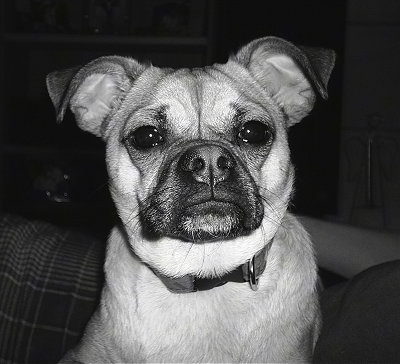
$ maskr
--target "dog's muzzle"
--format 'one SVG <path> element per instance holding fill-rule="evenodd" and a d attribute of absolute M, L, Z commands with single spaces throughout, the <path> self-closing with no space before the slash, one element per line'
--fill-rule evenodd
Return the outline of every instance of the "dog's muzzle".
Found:
<path fill-rule="evenodd" d="M 158 236 L 170 236 L 194 242 L 200 242 L 231 238 L 248 233 L 260 225 L 263 215 L 263 208 L 261 198 L 257 187 L 250 173 L 240 159 L 228 147 L 216 142 L 209 142 L 199 141 L 189 143 L 165 163 L 160 173 L 155 191 L 142 209 L 142 219 L 146 232 Z"/>

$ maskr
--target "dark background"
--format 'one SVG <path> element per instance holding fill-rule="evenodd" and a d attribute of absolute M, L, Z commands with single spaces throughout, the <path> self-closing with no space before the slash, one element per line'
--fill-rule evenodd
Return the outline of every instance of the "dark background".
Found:
<path fill-rule="evenodd" d="M 153 1 L 156 6 L 148 27 L 112 30 L 105 27 L 98 31 L 84 26 L 77 30 L 67 23 L 69 14 L 63 1 L 31 0 L 33 1 L 2 2 L 2 49 L 1 160 L 0 202 L 2 210 L 65 225 L 105 232 L 112 225 L 115 218 L 113 207 L 108 194 L 102 142 L 77 128 L 69 112 L 63 125 L 56 125 L 54 111 L 45 91 L 44 78 L 48 72 L 86 62 L 101 55 L 110 54 L 130 55 L 141 60 L 151 60 L 157 66 L 195 66 L 216 62 L 223 62 L 242 45 L 258 37 L 272 35 L 285 38 L 296 44 L 332 48 L 337 52 L 337 61 L 329 85 L 329 97 L 327 101 L 319 100 L 310 116 L 291 129 L 289 134 L 293 160 L 297 170 L 296 192 L 291 209 L 295 212 L 317 216 L 334 215 L 337 210 L 339 167 L 339 150 L 346 12 L 346 0 L 320 1 L 316 0 L 300 1 L 195 1 L 205 7 L 204 11 L 192 10 L 186 23 L 199 25 L 195 30 L 170 29 L 161 26 L 164 14 L 175 14 L 176 7 L 194 3 L 182 1 Z M 207 38 L 207 50 L 200 51 L 189 40 L 180 44 L 180 38 L 200 35 Z M 129 10 L 141 17 L 139 4 L 153 3 L 144 0 L 128 2 Z M 101 2 L 91 1 L 78 2 L 84 6 L 98 7 Z M 50 12 L 51 20 L 46 12 L 52 5 L 59 4 L 56 13 Z M 172 37 L 172 43 L 165 41 L 158 43 L 154 39 Z M 131 42 L 129 37 L 142 37 L 137 40 Z"/>
<path fill-rule="evenodd" d="M 342 0 L 334 1 L 272 1 L 264 2 L 252 0 L 244 2 L 227 0 L 222 2 L 219 17 L 218 60 L 222 62 L 231 52 L 252 39 L 268 35 L 274 35 L 289 40 L 295 44 L 328 48 L 334 49 L 337 55 L 336 63 L 328 87 L 329 97 L 328 101 L 318 100 L 311 114 L 300 123 L 291 128 L 289 135 L 293 161 L 297 169 L 296 192 L 293 200 L 292 211 L 317 216 L 336 213 L 339 171 L 338 165 L 343 71 L 343 57 L 345 37 L 346 2 Z"/>

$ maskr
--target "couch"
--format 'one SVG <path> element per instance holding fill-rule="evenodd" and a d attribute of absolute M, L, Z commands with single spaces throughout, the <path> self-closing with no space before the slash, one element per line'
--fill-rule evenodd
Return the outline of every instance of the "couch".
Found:
<path fill-rule="evenodd" d="M 4 214 L 0 216 L 0 364 L 35 363 L 56 363 L 66 351 L 77 343 L 88 320 L 98 304 L 103 280 L 102 266 L 105 250 L 104 242 L 85 233 L 52 225 L 45 222 L 28 220 L 19 216 Z M 314 354 L 314 362 L 375 362 L 379 363 L 400 362 L 400 262 L 395 255 L 389 261 L 372 266 L 352 275 L 350 268 L 341 276 L 337 270 L 343 262 L 334 266 L 333 272 L 321 265 L 320 272 L 326 288 L 321 292 L 321 303 L 324 323 Z M 304 221 L 318 236 L 321 232 L 313 219 Z M 317 253 L 326 264 L 323 255 L 330 250 L 322 243 L 322 249 L 317 248 Z M 331 233 L 325 240 L 334 238 Z M 329 231 L 329 225 L 321 231 Z"/>

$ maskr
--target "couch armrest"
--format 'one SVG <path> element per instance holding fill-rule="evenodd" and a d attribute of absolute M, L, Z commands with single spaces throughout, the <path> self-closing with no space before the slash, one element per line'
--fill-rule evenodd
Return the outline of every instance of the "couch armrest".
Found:
<path fill-rule="evenodd" d="M 299 218 L 310 234 L 314 243 L 319 266 L 344 277 L 349 278 L 372 266 L 389 261 L 400 259 L 400 234 L 386 232 L 370 229 L 356 227 L 344 224 L 336 223 L 304 216 Z"/>

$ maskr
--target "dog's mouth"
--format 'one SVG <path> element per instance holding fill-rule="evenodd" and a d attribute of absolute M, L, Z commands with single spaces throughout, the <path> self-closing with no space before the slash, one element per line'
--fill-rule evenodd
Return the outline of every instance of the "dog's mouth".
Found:
<path fill-rule="evenodd" d="M 244 213 L 240 207 L 233 203 L 223 201 L 209 200 L 189 206 L 185 209 L 178 225 L 178 231 L 182 239 L 189 240 L 193 242 L 200 242 L 218 240 L 235 237 L 242 232 L 242 222 L 244 218 Z"/>
<path fill-rule="evenodd" d="M 262 218 L 262 212 L 255 216 L 249 216 L 249 212 L 243 204 L 233 199 L 197 198 L 188 198 L 183 202 L 166 211 L 168 207 L 162 204 L 154 205 L 149 209 L 145 209 L 146 213 L 142 214 L 143 231 L 146 237 L 153 240 L 166 236 L 193 243 L 204 243 L 232 239 L 242 235 L 246 235 L 259 226 Z"/>
<path fill-rule="evenodd" d="M 165 163 L 160 171 L 157 185 L 152 194 L 141 206 L 141 220 L 144 234 L 148 237 L 155 239 L 167 236 L 185 241 L 196 243 L 236 238 L 241 235 L 247 235 L 260 226 L 263 216 L 263 204 L 258 188 L 246 166 L 230 149 L 215 142 L 206 143 L 200 140 L 191 142 Z"/>

